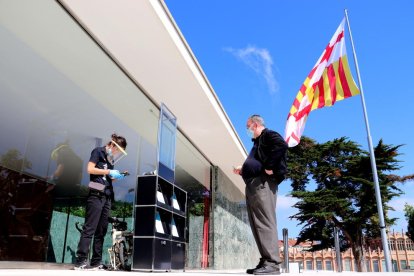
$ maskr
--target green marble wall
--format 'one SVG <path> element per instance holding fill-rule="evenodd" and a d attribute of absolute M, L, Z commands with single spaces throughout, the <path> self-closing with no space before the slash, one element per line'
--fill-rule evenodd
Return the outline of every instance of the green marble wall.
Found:
<path fill-rule="evenodd" d="M 213 253 L 211 256 L 213 269 L 239 269 L 250 268 L 256 266 L 260 257 L 248 220 L 244 194 L 216 167 L 214 170 L 215 177 L 213 177 L 213 196 L 212 200 L 213 204 L 212 213 L 213 221 L 211 227 L 213 234 L 211 245 L 211 249 Z"/>
<path fill-rule="evenodd" d="M 203 226 L 204 216 L 198 216 L 190 215 L 188 219 L 189 219 L 189 238 L 187 246 L 187 250 L 186 267 L 189 268 L 201 268 L 202 247 L 203 231 Z"/>
<path fill-rule="evenodd" d="M 79 231 L 74 227 L 76 222 L 84 223 L 84 218 L 79 217 L 71 215 L 69 216 L 69 220 L 67 232 L 67 237 L 65 249 L 63 248 L 64 244 L 64 239 L 66 226 L 67 214 L 61 212 L 53 211 L 53 214 L 50 231 L 50 239 L 48 253 L 48 262 L 62 263 L 62 257 L 64 253 L 64 258 L 63 263 L 75 263 L 76 259 L 76 254 L 77 246 L 79 241 L 80 235 Z M 106 265 L 110 263 L 108 249 L 112 244 L 111 229 L 112 229 L 111 225 L 108 225 L 108 231 L 105 237 L 103 255 L 103 261 Z M 133 219 L 129 218 L 130 219 L 126 219 L 129 229 Z"/>

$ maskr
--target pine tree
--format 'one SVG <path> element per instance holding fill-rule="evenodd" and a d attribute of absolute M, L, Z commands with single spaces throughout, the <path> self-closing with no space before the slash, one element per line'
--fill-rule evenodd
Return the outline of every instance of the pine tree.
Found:
<path fill-rule="evenodd" d="M 315 251 L 334 247 L 333 231 L 335 226 L 340 230 L 341 246 L 342 251 L 351 248 L 357 264 L 357 271 L 365 271 L 364 247 L 368 244 L 371 239 L 377 239 L 380 235 L 379 221 L 370 160 L 369 154 L 353 141 L 343 137 L 335 140 L 320 144 L 308 138 L 302 139 L 301 143 L 296 147 L 289 149 L 288 159 L 289 177 L 292 181 L 292 196 L 299 200 L 294 206 L 298 209 L 298 213 L 290 217 L 297 219 L 302 228 L 296 243 L 312 241 L 311 251 Z M 386 225 L 392 225 L 396 219 L 387 217 L 387 211 L 392 209 L 388 204 L 392 198 L 399 196 L 402 192 L 396 185 L 399 180 L 386 173 L 399 169 L 397 157 L 401 145 L 395 146 L 387 145 L 381 140 L 375 148 L 375 152 L 380 189 L 385 217 Z"/>

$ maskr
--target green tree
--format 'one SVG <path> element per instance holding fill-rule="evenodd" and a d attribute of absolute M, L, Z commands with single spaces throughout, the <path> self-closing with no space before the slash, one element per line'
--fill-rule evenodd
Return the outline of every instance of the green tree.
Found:
<path fill-rule="evenodd" d="M 298 213 L 290 217 L 297 219 L 302 228 L 296 243 L 307 241 L 312 241 L 311 251 L 334 247 L 333 231 L 335 226 L 340 230 L 342 251 L 351 248 L 357 264 L 357 271 L 365 271 L 365 258 L 363 248 L 369 240 L 380 237 L 379 222 L 370 159 L 370 155 L 357 144 L 344 137 L 321 144 L 317 143 L 311 139 L 305 137 L 298 146 L 289 150 L 288 157 L 289 177 L 292 181 L 292 196 L 299 200 L 294 206 L 298 209 Z M 387 217 L 387 211 L 392 209 L 388 204 L 391 199 L 402 194 L 401 190 L 396 186 L 397 180 L 386 173 L 399 169 L 397 157 L 400 146 L 385 145 L 381 140 L 375 148 L 375 153 L 382 201 L 385 214 L 386 225 L 392 225 L 396 219 Z"/>
<path fill-rule="evenodd" d="M 119 218 L 129 218 L 133 216 L 133 203 L 124 201 L 115 201 L 113 204 L 112 209 L 111 216 Z"/>
<path fill-rule="evenodd" d="M 414 207 L 406 203 L 404 207 L 405 216 L 408 224 L 407 231 L 407 235 L 413 242 L 414 240 Z"/>
<path fill-rule="evenodd" d="M 10 149 L 3 155 L 1 155 L 0 160 L 0 165 L 9 169 L 19 172 L 22 170 L 26 169 L 30 169 L 32 166 L 31 162 L 29 161 L 25 158 L 21 158 L 21 153 L 16 149 Z"/>

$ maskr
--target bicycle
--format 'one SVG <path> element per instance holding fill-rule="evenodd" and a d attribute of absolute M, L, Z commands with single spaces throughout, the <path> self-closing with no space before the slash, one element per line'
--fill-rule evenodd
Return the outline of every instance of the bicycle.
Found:
<path fill-rule="evenodd" d="M 112 226 L 112 246 L 108 250 L 109 255 L 110 259 L 110 266 L 108 270 L 117 270 L 130 271 L 131 269 L 132 258 L 133 238 L 133 231 L 127 231 L 127 221 L 121 221 L 115 217 L 109 217 L 108 221 Z M 82 230 L 82 224 L 76 221 L 75 226 L 76 228 L 81 234 Z"/>
<path fill-rule="evenodd" d="M 108 250 L 110 258 L 111 268 L 113 270 L 118 270 L 131 271 L 132 258 L 133 238 L 133 231 L 127 231 L 127 221 L 121 221 L 115 217 L 109 217 L 108 222 L 112 224 L 112 246 Z"/>

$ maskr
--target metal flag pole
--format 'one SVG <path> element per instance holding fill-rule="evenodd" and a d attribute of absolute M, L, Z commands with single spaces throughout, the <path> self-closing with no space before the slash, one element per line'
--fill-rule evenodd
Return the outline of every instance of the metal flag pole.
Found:
<path fill-rule="evenodd" d="M 368 141 L 372 171 L 374 183 L 377 206 L 378 211 L 382 242 L 383 248 L 386 267 L 387 272 L 391 272 L 391 261 L 386 232 L 386 228 L 385 223 L 381 197 L 376 164 L 375 158 L 370 131 L 364 96 L 362 84 L 354 45 L 350 26 L 348 16 L 347 10 L 345 8 L 345 14 L 349 32 L 350 39 L 352 47 L 358 81 L 360 89 L 362 103 L 364 115 Z"/>

